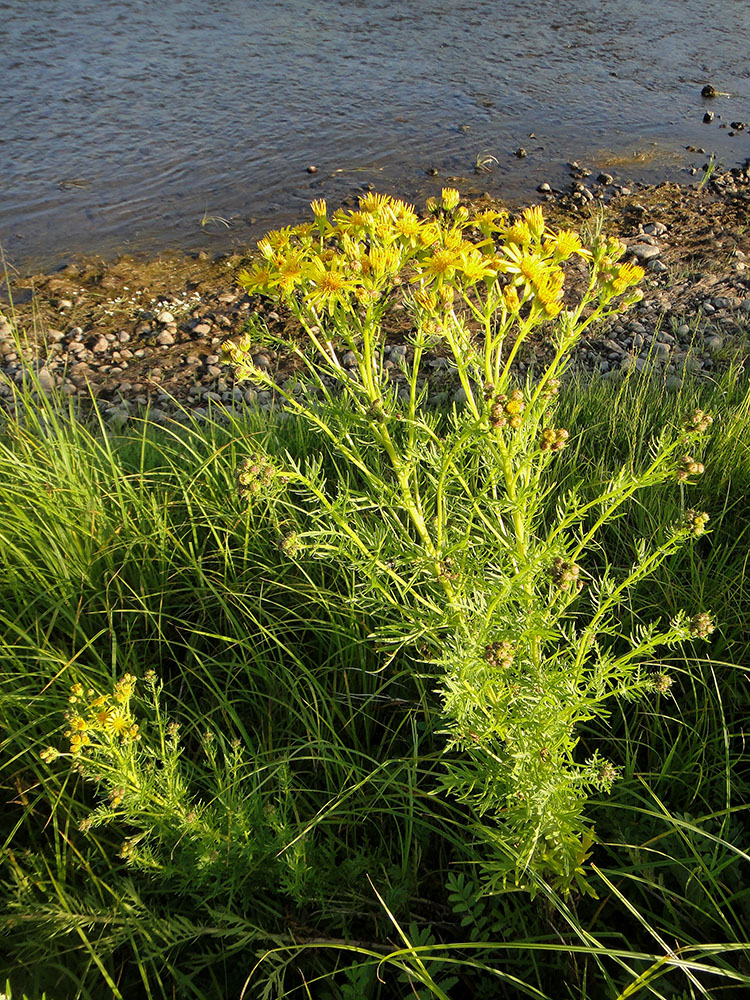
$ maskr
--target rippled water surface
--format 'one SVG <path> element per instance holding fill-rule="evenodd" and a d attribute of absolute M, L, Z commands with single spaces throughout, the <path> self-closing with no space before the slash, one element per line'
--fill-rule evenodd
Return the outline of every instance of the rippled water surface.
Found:
<path fill-rule="evenodd" d="M 561 181 L 564 161 L 574 157 L 596 167 L 618 159 L 612 173 L 651 180 L 671 176 L 707 157 L 684 152 L 685 144 L 703 146 L 729 166 L 750 156 L 750 128 L 732 137 L 720 125 L 750 117 L 749 4 L 724 0 L 478 0 L 108 0 L 0 0 L 0 244 L 17 266 L 48 266 L 71 253 L 216 245 L 245 241 L 265 226 L 300 216 L 311 197 L 326 195 L 332 202 L 367 184 L 421 198 L 456 173 L 471 177 L 478 154 L 489 152 L 500 162 L 476 181 L 480 188 L 512 199 L 531 192 L 541 180 Z M 730 95 L 709 102 L 717 120 L 705 126 L 701 86 L 709 81 Z M 512 154 L 520 145 L 529 151 L 523 161 Z"/>

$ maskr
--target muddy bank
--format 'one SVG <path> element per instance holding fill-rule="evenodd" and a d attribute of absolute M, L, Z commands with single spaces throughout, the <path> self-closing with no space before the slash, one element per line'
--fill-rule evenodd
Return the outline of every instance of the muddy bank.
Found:
<path fill-rule="evenodd" d="M 154 418 L 165 419 L 179 404 L 203 414 L 212 406 L 269 405 L 269 395 L 250 383 L 235 384 L 230 370 L 220 364 L 219 349 L 225 339 L 257 327 L 258 313 L 272 334 L 295 335 L 294 320 L 262 300 L 251 300 L 235 285 L 236 272 L 247 263 L 247 254 L 209 256 L 203 252 L 190 255 L 167 253 L 151 259 L 124 257 L 112 262 L 84 258 L 53 274 L 38 274 L 9 281 L 13 304 L 0 320 L 0 393 L 7 401 L 13 393 L 10 383 L 22 380 L 24 361 L 34 363 L 42 388 L 82 398 L 96 395 L 106 416 L 120 425 L 148 405 Z M 611 175 L 589 173 L 584 165 L 572 164 L 569 185 L 561 191 L 542 188 L 539 195 L 551 224 L 587 228 L 602 214 L 604 229 L 627 242 L 628 254 L 645 266 L 644 299 L 637 307 L 602 330 L 593 330 L 579 347 L 576 362 L 583 369 L 611 378 L 631 368 L 657 367 L 677 385 L 685 369 L 707 375 L 750 350 L 750 169 L 747 165 L 689 187 L 668 183 L 650 187 L 622 188 Z M 283 378 L 293 375 L 289 360 L 275 352 L 262 332 L 257 334 L 255 364 L 272 368 Z M 454 389 L 440 357 L 427 358 L 427 375 L 440 376 L 440 401 L 448 401 Z M 393 367 L 403 353 L 404 317 L 394 313 L 388 350 Z M 467 202 L 482 208 L 497 203 L 476 190 L 476 179 L 453 178 Z M 545 349 L 538 342 L 520 362 L 521 370 Z M 15 331 L 22 333 L 20 353 Z"/>

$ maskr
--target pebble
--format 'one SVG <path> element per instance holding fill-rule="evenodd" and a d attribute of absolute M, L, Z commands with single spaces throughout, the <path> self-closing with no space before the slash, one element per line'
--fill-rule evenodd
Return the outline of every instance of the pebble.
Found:
<path fill-rule="evenodd" d="M 731 308 L 733 304 L 731 299 L 728 297 L 719 296 L 712 299 L 712 303 L 714 307 L 718 310 Z"/>
<path fill-rule="evenodd" d="M 552 194 L 552 189 L 548 183 L 544 182 L 537 186 L 537 192 L 545 194 Z"/>
<path fill-rule="evenodd" d="M 252 362 L 257 368 L 266 369 L 270 368 L 272 363 L 268 355 L 261 353 L 257 353 L 252 356 Z M 212 355 L 206 360 L 210 362 L 213 357 L 217 361 L 219 360 L 218 356 Z"/>
<path fill-rule="evenodd" d="M 169 331 L 165 330 L 157 335 L 156 341 L 159 346 L 172 346 L 175 342 L 175 335 Z"/>
<path fill-rule="evenodd" d="M 357 363 L 357 359 L 356 354 L 352 351 L 347 351 L 341 359 L 341 362 L 344 367 L 351 368 L 356 367 Z"/>
<path fill-rule="evenodd" d="M 632 244 L 628 249 L 628 252 L 639 260 L 639 262 L 647 262 L 655 259 L 659 257 L 661 253 L 660 248 L 647 243 Z"/>
<path fill-rule="evenodd" d="M 211 333 L 211 324 L 205 323 L 200 323 L 193 327 L 193 333 L 194 333 L 200 336 L 205 336 Z"/>
<path fill-rule="evenodd" d="M 648 268 L 650 272 L 658 274 L 662 274 L 668 271 L 667 265 L 662 261 L 658 259 L 652 259 L 648 264 Z"/>
<path fill-rule="evenodd" d="M 39 369 L 37 376 L 37 380 L 40 388 L 43 392 L 48 393 L 52 392 L 55 387 L 55 378 L 46 366 Z"/>
<path fill-rule="evenodd" d="M 164 310 L 159 313 L 157 317 L 157 321 L 162 324 L 165 325 L 171 324 L 175 322 L 175 317 L 169 310 Z"/>
<path fill-rule="evenodd" d="M 705 345 L 708 350 L 712 352 L 720 350 L 723 346 L 724 341 L 721 335 L 716 334 L 710 337 L 705 341 Z"/>

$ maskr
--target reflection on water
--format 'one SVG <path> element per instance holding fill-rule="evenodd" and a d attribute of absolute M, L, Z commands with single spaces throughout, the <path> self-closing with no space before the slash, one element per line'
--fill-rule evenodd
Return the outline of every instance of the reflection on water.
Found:
<path fill-rule="evenodd" d="M 210 244 L 214 231 L 241 242 L 270 222 L 298 217 L 310 197 L 325 194 L 332 202 L 368 182 L 416 197 L 436 188 L 448 174 L 470 174 L 480 151 L 500 161 L 478 184 L 498 194 L 516 198 L 550 179 L 568 158 L 590 159 L 596 149 L 625 157 L 642 148 L 660 151 L 653 162 L 622 163 L 628 175 L 654 179 L 675 169 L 671 154 L 689 144 L 706 146 L 730 164 L 750 154 L 748 132 L 730 138 L 721 124 L 750 117 L 750 66 L 745 58 L 750 6 L 718 0 L 620 0 L 617 4 L 595 0 L 432 0 L 401 5 L 387 0 L 63 0 L 0 0 L 0 41 L 4 55 L 0 117 L 0 243 L 18 263 L 82 250 Z M 732 96 L 711 101 L 717 120 L 704 126 L 700 89 L 708 80 Z M 227 219 L 232 227 L 200 223 L 211 217 Z M 512 154 L 522 144 L 529 152 L 523 161 Z M 440 172 L 434 180 L 424 173 L 431 166 Z"/>

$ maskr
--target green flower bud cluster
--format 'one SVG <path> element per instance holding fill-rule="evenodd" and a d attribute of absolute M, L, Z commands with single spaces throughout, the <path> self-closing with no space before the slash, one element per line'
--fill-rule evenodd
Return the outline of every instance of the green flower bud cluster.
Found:
<path fill-rule="evenodd" d="M 657 672 L 652 675 L 650 679 L 653 686 L 653 690 L 659 694 L 666 695 L 672 687 L 673 682 L 673 678 L 664 672 Z"/>
<path fill-rule="evenodd" d="M 560 557 L 556 557 L 552 565 L 548 570 L 548 573 L 554 586 L 561 590 L 568 590 L 572 584 L 573 589 L 580 590 L 584 584 L 579 580 L 580 572 L 580 567 L 574 563 L 567 562 Z"/>
<path fill-rule="evenodd" d="M 552 378 L 547 381 L 543 387 L 540 394 L 544 398 L 551 398 L 558 394 L 561 383 L 560 379 Z"/>
<path fill-rule="evenodd" d="M 245 458 L 239 464 L 235 472 L 238 486 L 238 491 L 240 498 L 260 496 L 273 480 L 276 471 L 262 456 L 256 456 L 252 458 Z"/>
<path fill-rule="evenodd" d="M 682 425 L 684 431 L 689 434 L 700 434 L 705 433 L 713 422 L 713 418 L 702 410 L 698 408 L 694 413 L 684 418 Z"/>
<path fill-rule="evenodd" d="M 713 621 L 708 613 L 703 612 L 694 615 L 689 624 L 690 634 L 695 637 L 705 639 L 714 632 L 715 628 Z"/>
<path fill-rule="evenodd" d="M 690 476 L 702 474 L 705 470 L 703 463 L 695 461 L 691 455 L 686 454 L 681 457 L 676 474 L 678 481 L 686 481 Z"/>
<path fill-rule="evenodd" d="M 522 390 L 516 388 L 508 396 L 501 394 L 496 397 L 491 396 L 489 400 L 490 406 L 490 422 L 493 429 L 501 429 L 507 426 L 514 430 L 521 426 L 522 414 L 525 408 L 524 396 Z M 491 391 L 491 385 L 486 388 Z"/>
<path fill-rule="evenodd" d="M 515 653 L 515 648 L 512 643 L 505 641 L 496 641 L 486 646 L 484 652 L 484 658 L 489 665 L 505 670 L 509 669 L 512 665 Z"/>
<path fill-rule="evenodd" d="M 609 789 L 614 782 L 620 776 L 617 769 L 611 762 L 604 760 L 601 763 L 596 776 L 599 784 L 606 789 Z"/>
<path fill-rule="evenodd" d="M 302 545 L 298 535 L 295 533 L 289 533 L 282 538 L 279 544 L 280 551 L 285 555 L 292 559 L 296 558 L 302 548 Z"/>
<path fill-rule="evenodd" d="M 552 428 L 547 428 L 541 432 L 540 448 L 543 451 L 549 450 L 554 451 L 559 451 L 563 449 L 569 437 L 569 432 L 563 428 L 556 429 Z"/>
<path fill-rule="evenodd" d="M 696 538 L 704 534 L 706 529 L 706 525 L 709 520 L 709 515 L 705 512 L 699 512 L 691 508 L 685 513 L 683 525 L 689 536 Z"/>

